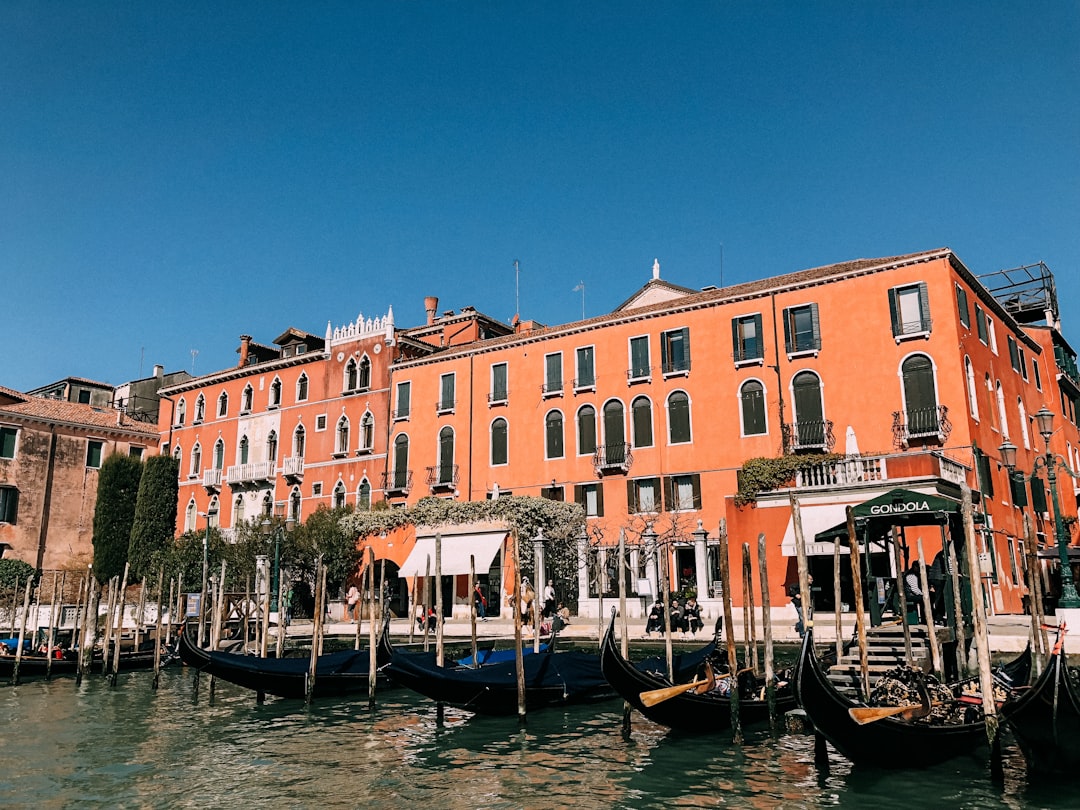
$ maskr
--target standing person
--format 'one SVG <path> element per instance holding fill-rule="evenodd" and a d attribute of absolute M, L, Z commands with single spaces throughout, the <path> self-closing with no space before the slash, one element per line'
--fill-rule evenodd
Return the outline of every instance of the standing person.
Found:
<path fill-rule="evenodd" d="M 917 559 L 911 565 L 905 574 L 903 584 L 909 613 L 914 612 L 921 617 L 923 610 L 923 592 L 921 588 L 920 575 L 920 564 Z"/>
<path fill-rule="evenodd" d="M 931 607 L 935 623 L 944 624 L 946 600 L 946 586 L 948 575 L 946 568 L 944 551 L 939 551 L 933 560 L 927 573 L 931 599 Z"/>
<path fill-rule="evenodd" d="M 485 622 L 487 621 L 486 612 L 486 599 L 483 594 L 479 583 L 476 583 L 474 588 L 473 597 L 476 613 L 479 619 Z"/>
<path fill-rule="evenodd" d="M 359 622 L 359 608 L 360 594 L 355 584 L 352 584 L 347 593 L 347 607 L 348 619 L 355 623 Z"/>
<path fill-rule="evenodd" d="M 543 612 L 545 618 L 550 618 L 554 613 L 556 609 L 556 603 L 555 590 L 553 586 L 553 581 L 549 579 L 544 590 L 544 603 Z"/>
<path fill-rule="evenodd" d="M 794 628 L 801 639 L 805 634 L 805 625 L 802 598 L 799 583 L 791 583 L 788 587 L 788 593 L 791 599 L 791 603 L 795 608 L 797 616 L 797 621 Z"/>

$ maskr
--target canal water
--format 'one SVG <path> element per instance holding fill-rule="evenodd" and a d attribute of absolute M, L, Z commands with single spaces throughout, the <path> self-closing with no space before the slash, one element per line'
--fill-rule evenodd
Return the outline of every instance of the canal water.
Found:
<path fill-rule="evenodd" d="M 122 674 L 114 688 L 100 675 L 78 684 L 71 678 L 0 686 L 0 807 L 65 808 L 394 808 L 452 810 L 497 810 L 501 808 L 612 808 L 783 807 L 966 808 L 1077 807 L 1074 788 L 1027 783 L 1020 754 L 1007 742 L 1005 784 L 995 788 L 983 759 L 967 758 L 919 772 L 855 771 L 834 752 L 828 775 L 814 767 L 812 737 L 751 734 L 743 748 L 734 747 L 726 735 L 680 737 L 635 715 L 629 737 L 621 733 L 622 705 L 619 701 L 533 713 L 522 728 L 515 718 L 484 718 L 449 709 L 440 727 L 433 703 L 400 689 L 383 691 L 372 713 L 365 699 L 317 702 L 308 709 L 302 702 L 272 699 L 258 706 L 252 692 L 218 682 L 212 699 L 204 676 L 196 698 L 190 668 L 165 669 L 156 692 L 149 671 Z"/>

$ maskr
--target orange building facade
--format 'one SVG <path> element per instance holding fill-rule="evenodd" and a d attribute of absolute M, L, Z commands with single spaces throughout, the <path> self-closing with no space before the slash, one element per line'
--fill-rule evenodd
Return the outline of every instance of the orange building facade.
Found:
<path fill-rule="evenodd" d="M 509 493 L 578 501 L 586 511 L 589 528 L 577 583 L 559 583 L 563 593 L 575 590 L 579 613 L 595 616 L 601 598 L 617 593 L 610 550 L 622 534 L 630 550 L 630 584 L 643 602 L 658 591 L 666 569 L 670 587 L 695 592 L 708 610 L 716 610 L 717 538 L 722 521 L 735 548 L 748 544 L 753 569 L 758 570 L 757 537 L 764 532 L 772 605 L 786 605 L 785 585 L 794 579 L 790 494 L 799 497 L 814 570 L 832 570 L 832 543 L 817 543 L 812 534 L 831 527 L 844 509 L 898 488 L 958 500 L 964 482 L 975 491 L 982 568 L 992 611 L 1019 612 L 1023 593 L 1023 513 L 1032 515 L 1048 567 L 1053 568 L 1053 515 L 1044 477 L 1018 485 L 1000 465 L 999 447 L 1006 441 L 1018 447 L 1017 469 L 1029 474 L 1045 448 L 1031 418 L 1044 405 L 1058 416 L 1049 449 L 1080 468 L 1075 402 L 1080 393 L 1074 353 L 1061 334 L 1055 298 L 1037 320 L 1028 309 L 1006 309 L 948 248 L 886 259 L 852 261 L 719 289 L 692 290 L 666 282 L 655 264 L 652 277 L 613 313 L 561 326 L 503 325 L 469 309 L 435 315 L 436 302 L 428 298 L 426 325 L 396 330 L 391 317 L 341 343 L 331 333 L 312 357 L 274 357 L 167 390 L 188 413 L 162 425 L 163 442 L 189 462 L 195 440 L 205 448 L 220 440 L 234 459 L 243 438 L 264 448 L 255 477 L 234 476 L 227 461 L 219 483 L 182 461 L 181 524 L 194 529 L 193 518 L 228 484 L 232 520 L 283 502 L 303 516 L 315 503 L 335 501 L 369 506 L 373 498 L 404 506 L 426 496 L 477 500 Z M 741 471 L 746 460 L 825 452 L 838 454 L 756 494 L 752 504 L 738 506 Z M 190 424 L 193 397 L 240 396 L 247 385 L 263 400 L 254 415 Z M 302 481 L 286 454 L 270 462 L 270 431 L 286 446 L 301 423 L 308 435 Z M 317 400 L 268 406 L 274 378 L 290 392 L 303 372 L 320 387 Z M 360 456 L 353 432 L 344 455 L 334 427 L 344 418 L 352 431 L 370 413 L 375 424 L 371 449 Z M 371 359 L 370 389 L 354 393 L 342 386 L 348 360 Z M 1075 535 L 1077 507 L 1074 478 L 1059 473 L 1060 509 Z M 942 535 L 933 527 L 904 532 L 913 558 L 921 537 L 928 558 L 941 548 Z M 377 555 L 400 567 L 411 549 L 370 539 Z M 657 564 L 657 548 L 670 550 L 666 566 Z M 814 599 L 831 604 L 831 585 Z M 741 604 L 742 587 L 734 581 L 733 596 Z"/>

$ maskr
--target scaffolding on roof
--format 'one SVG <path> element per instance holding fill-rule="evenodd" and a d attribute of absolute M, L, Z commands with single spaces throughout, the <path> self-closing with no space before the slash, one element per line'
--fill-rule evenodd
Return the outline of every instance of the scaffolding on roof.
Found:
<path fill-rule="evenodd" d="M 1046 321 L 1049 325 L 1056 325 L 1059 310 L 1054 276 L 1045 263 L 1041 261 L 1015 268 L 997 271 L 977 276 L 979 280 L 998 301 L 1018 322 L 1028 324 Z"/>

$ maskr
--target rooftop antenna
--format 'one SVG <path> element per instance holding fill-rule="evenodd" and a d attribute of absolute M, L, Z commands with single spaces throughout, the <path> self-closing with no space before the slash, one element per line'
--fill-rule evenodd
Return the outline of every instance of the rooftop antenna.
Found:
<path fill-rule="evenodd" d="M 145 347 L 141 347 L 140 352 L 139 378 L 142 378 L 143 374 L 144 361 L 145 353 Z"/>
<path fill-rule="evenodd" d="M 199 349 L 191 349 L 190 352 L 192 359 L 192 370 L 191 372 L 194 377 L 195 375 L 195 362 L 196 358 L 199 353 Z"/>
<path fill-rule="evenodd" d="M 574 287 L 572 291 L 576 292 L 581 291 L 582 309 L 582 320 L 586 319 L 585 318 L 585 284 L 583 280 L 578 282 L 580 283 Z"/>
<path fill-rule="evenodd" d="M 720 243 L 720 285 L 721 289 L 724 285 L 723 278 L 723 243 Z"/>
<path fill-rule="evenodd" d="M 519 261 L 515 259 L 513 263 L 515 271 L 515 314 L 520 315 L 519 295 L 520 277 L 520 270 Z"/>

